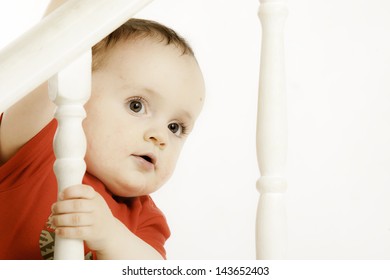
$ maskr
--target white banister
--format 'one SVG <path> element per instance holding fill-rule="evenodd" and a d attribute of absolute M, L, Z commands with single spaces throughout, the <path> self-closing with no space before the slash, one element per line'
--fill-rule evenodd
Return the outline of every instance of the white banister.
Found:
<path fill-rule="evenodd" d="M 47 80 L 70 62 L 74 60 L 144 7 L 153 0 L 69 0 L 39 23 L 0 52 L 0 112 L 3 112 L 40 84 Z"/>
<path fill-rule="evenodd" d="M 83 105 L 89 99 L 91 88 L 91 74 L 92 52 L 88 51 L 49 80 L 49 94 L 50 98 L 57 106 L 55 117 L 58 122 L 58 126 L 54 140 L 54 151 L 56 158 L 54 165 L 54 171 L 57 179 L 58 189 L 59 192 L 72 185 L 81 184 L 86 170 L 86 166 L 84 159 L 86 148 L 86 141 L 82 125 L 82 122 L 86 115 Z M 55 245 L 54 258 L 59 260 L 74 259 L 84 259 L 84 251 L 83 240 L 65 239 L 55 236 Z"/>
<path fill-rule="evenodd" d="M 257 158 L 261 176 L 257 183 L 257 188 L 260 193 L 257 215 L 256 228 L 256 259 L 282 259 L 286 258 L 287 240 L 287 222 L 285 204 L 285 195 L 287 184 L 285 175 L 287 146 L 287 121 L 284 52 L 284 37 L 283 30 L 287 12 L 287 5 L 285 0 L 260 0 L 259 15 L 262 27 L 261 60 L 260 69 L 257 126 Z"/>

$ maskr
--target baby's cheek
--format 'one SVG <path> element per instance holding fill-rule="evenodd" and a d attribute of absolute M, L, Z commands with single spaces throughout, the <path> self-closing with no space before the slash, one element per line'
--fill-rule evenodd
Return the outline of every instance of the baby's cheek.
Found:
<path fill-rule="evenodd" d="M 164 184 L 168 179 L 172 176 L 174 167 L 166 167 L 161 169 L 160 170 L 159 174 L 160 180 L 160 185 Z"/>

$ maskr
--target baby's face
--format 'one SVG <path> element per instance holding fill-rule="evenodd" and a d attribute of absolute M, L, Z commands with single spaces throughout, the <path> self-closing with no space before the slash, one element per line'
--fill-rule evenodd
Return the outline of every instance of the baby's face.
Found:
<path fill-rule="evenodd" d="M 181 55 L 181 51 L 174 46 L 156 42 L 150 39 L 145 39 L 132 42 L 121 42 L 109 51 L 108 56 L 102 66 L 92 74 L 92 96 L 85 106 L 87 117 L 83 123 L 88 145 L 86 157 L 87 168 L 89 172 L 100 179 L 115 195 L 129 197 L 149 194 L 158 189 L 172 174 L 180 152 L 187 137 L 193 127 L 202 107 L 204 98 L 204 84 L 201 72 L 194 58 L 188 55 Z"/>

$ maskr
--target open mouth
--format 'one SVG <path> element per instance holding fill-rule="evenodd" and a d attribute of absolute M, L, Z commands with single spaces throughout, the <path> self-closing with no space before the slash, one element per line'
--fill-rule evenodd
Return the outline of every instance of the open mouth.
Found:
<path fill-rule="evenodd" d="M 153 161 L 151 157 L 146 155 L 140 155 L 142 156 L 138 156 L 149 162 L 153 164 Z"/>
<path fill-rule="evenodd" d="M 156 161 L 157 161 L 155 156 L 152 154 L 143 154 L 137 155 L 139 154 L 134 154 L 133 156 L 137 157 L 143 160 L 144 161 L 154 165 L 156 165 Z"/>

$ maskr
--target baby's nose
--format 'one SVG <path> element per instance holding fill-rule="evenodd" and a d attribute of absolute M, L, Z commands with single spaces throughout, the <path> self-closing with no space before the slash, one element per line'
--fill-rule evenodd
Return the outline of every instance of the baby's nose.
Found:
<path fill-rule="evenodd" d="M 164 149 L 166 147 L 167 143 L 167 139 L 166 133 L 163 132 L 158 130 L 149 130 L 145 135 L 145 140 L 151 142 L 155 145 L 159 147 L 160 149 Z"/>

